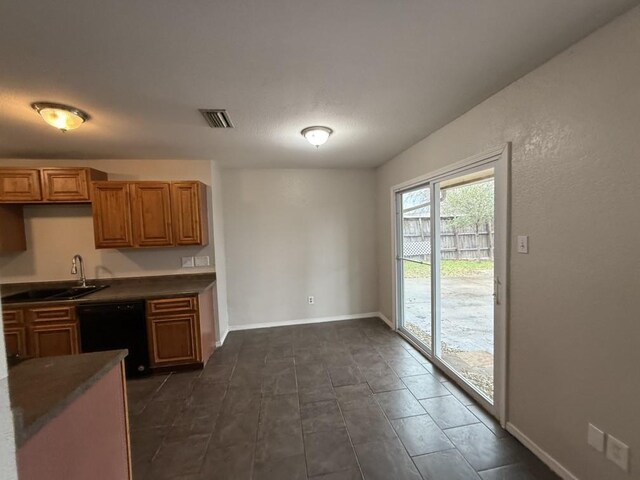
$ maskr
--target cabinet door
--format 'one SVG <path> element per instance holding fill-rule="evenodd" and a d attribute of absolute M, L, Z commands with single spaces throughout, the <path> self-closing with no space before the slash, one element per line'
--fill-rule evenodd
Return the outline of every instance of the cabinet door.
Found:
<path fill-rule="evenodd" d="M 26 239 L 26 235 L 22 205 L 15 205 L 1 204 L 0 209 L 0 253 L 5 253 L 23 251 L 27 250 Z"/>
<path fill-rule="evenodd" d="M 76 322 L 68 322 L 66 323 L 38 324 L 30 326 L 30 343 L 32 347 L 32 355 L 36 357 L 43 357 L 75 354 L 79 353 L 79 344 L 78 327 Z"/>
<path fill-rule="evenodd" d="M 7 356 L 18 356 L 23 357 L 27 356 L 26 327 L 13 327 L 5 326 L 4 332 L 6 352 Z"/>
<path fill-rule="evenodd" d="M 117 248 L 134 247 L 131 223 L 131 214 L 128 182 L 94 182 L 92 192 L 92 204 L 95 244 L 96 248 Z"/>
<path fill-rule="evenodd" d="M 162 366 L 195 363 L 200 361 L 199 355 L 197 313 L 179 314 L 160 317 L 149 317 L 148 322 L 151 352 L 151 361 L 153 366 Z"/>
<path fill-rule="evenodd" d="M 170 184 L 166 182 L 140 182 L 131 184 L 132 204 L 132 218 L 135 246 L 143 247 L 166 246 L 173 246 L 170 194 Z"/>
<path fill-rule="evenodd" d="M 171 197 L 176 245 L 206 245 L 208 242 L 208 217 L 206 199 L 206 188 L 201 182 L 172 182 L 171 189 Z"/>
<path fill-rule="evenodd" d="M 13 203 L 42 201 L 40 178 L 40 171 L 35 169 L 0 168 L 0 201 Z"/>
<path fill-rule="evenodd" d="M 72 202 L 85 201 L 89 201 L 90 197 L 89 186 L 88 170 L 80 168 L 44 168 L 42 173 L 43 197 L 45 201 L 67 201 Z"/>

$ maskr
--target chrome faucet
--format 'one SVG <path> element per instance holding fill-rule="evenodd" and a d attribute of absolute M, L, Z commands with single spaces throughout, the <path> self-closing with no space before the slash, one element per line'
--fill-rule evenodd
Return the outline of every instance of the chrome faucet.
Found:
<path fill-rule="evenodd" d="M 84 269 L 84 264 L 82 256 L 77 254 L 72 258 L 72 263 L 71 274 L 77 274 L 78 272 L 77 263 L 81 264 L 80 265 L 80 277 L 79 281 L 81 282 L 81 287 L 87 287 L 86 280 Z"/>

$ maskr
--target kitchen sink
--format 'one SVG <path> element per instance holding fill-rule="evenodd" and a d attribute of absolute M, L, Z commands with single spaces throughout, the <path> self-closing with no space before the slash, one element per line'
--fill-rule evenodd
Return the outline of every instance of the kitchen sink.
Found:
<path fill-rule="evenodd" d="M 108 287 L 106 284 L 101 286 L 83 286 L 62 288 L 36 289 L 7 296 L 2 298 L 2 301 L 8 303 L 46 301 L 50 301 L 73 300 L 98 291 Z"/>
<path fill-rule="evenodd" d="M 19 293 L 2 298 L 3 301 L 21 302 L 24 301 L 38 301 L 66 292 L 69 288 L 60 288 L 56 289 L 37 289 Z"/>
<path fill-rule="evenodd" d="M 54 296 L 55 299 L 76 299 L 95 292 L 99 291 L 108 287 L 108 285 L 104 285 L 100 286 L 82 286 L 74 287 L 70 288 L 63 292 Z"/>

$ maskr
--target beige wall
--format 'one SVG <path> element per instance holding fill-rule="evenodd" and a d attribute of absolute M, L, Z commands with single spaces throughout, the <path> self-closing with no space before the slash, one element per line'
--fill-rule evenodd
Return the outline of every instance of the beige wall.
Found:
<path fill-rule="evenodd" d="M 105 278 L 129 276 L 160 275 L 213 271 L 215 267 L 181 269 L 181 256 L 210 255 L 213 264 L 213 234 L 210 235 L 210 244 L 205 247 L 156 248 L 148 249 L 111 249 L 95 250 L 91 209 L 89 205 L 39 205 L 24 207 L 28 249 L 22 253 L 0 255 L 0 283 L 58 280 L 67 280 L 73 278 L 70 273 L 72 255 L 78 253 L 83 256 L 88 278 Z M 209 205 L 211 205 L 211 189 L 212 161 L 160 160 L 10 160 L 2 159 L 0 166 L 88 166 L 107 172 L 111 180 L 198 180 L 208 185 Z M 212 233 L 212 208 L 209 208 L 209 228 Z"/>
<path fill-rule="evenodd" d="M 380 309 L 386 316 L 392 317 L 392 266 L 390 207 L 390 186 L 508 142 L 513 142 L 512 179 L 512 238 L 519 234 L 530 234 L 530 255 L 517 255 L 512 247 L 509 367 L 509 421 L 582 480 L 640 479 L 640 377 L 637 370 L 640 365 L 640 294 L 640 210 L 640 8 L 636 8 L 497 94 L 379 168 L 377 178 Z M 624 473 L 585 443 L 589 420 L 631 446 L 631 475 Z"/>
<path fill-rule="evenodd" d="M 225 169 L 223 173 L 223 194 L 228 286 L 228 303 L 231 328 L 247 325 L 366 313 L 377 310 L 375 246 L 375 174 L 373 170 L 293 170 Z M 307 305 L 308 295 L 315 296 L 316 305 Z"/>

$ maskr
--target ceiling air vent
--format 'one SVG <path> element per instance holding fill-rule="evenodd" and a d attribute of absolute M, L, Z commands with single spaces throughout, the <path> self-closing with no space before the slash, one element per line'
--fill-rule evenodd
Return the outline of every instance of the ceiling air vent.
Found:
<path fill-rule="evenodd" d="M 229 117 L 225 109 L 198 109 L 203 116 L 211 128 L 235 128 Z"/>

